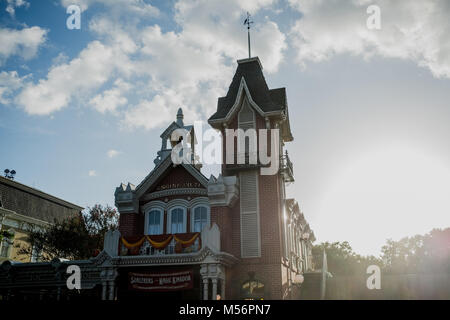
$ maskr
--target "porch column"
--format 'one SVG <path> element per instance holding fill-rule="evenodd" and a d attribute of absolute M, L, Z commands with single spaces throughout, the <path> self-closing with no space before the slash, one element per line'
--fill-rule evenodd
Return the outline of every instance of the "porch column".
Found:
<path fill-rule="evenodd" d="M 217 284 L 218 280 L 219 279 L 215 278 L 210 279 L 212 280 L 212 300 L 217 300 Z"/>
<path fill-rule="evenodd" d="M 61 290 L 62 292 L 61 286 L 58 286 L 57 289 L 57 301 L 60 301 L 61 297 Z"/>
<path fill-rule="evenodd" d="M 204 278 L 203 281 L 203 300 L 208 300 L 208 286 L 209 282 L 208 278 Z"/>
<path fill-rule="evenodd" d="M 104 281 L 102 283 L 102 300 L 106 300 L 107 298 L 107 283 L 108 282 Z"/>
<path fill-rule="evenodd" d="M 115 296 L 115 285 L 114 280 L 110 281 L 109 282 L 109 299 L 107 300 L 114 300 Z"/>
<path fill-rule="evenodd" d="M 225 279 L 222 279 L 221 282 L 221 299 L 224 300 L 225 300 Z"/>

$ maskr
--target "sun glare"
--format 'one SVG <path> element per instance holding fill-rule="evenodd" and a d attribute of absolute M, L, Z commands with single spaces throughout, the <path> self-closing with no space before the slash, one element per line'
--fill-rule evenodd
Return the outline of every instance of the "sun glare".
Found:
<path fill-rule="evenodd" d="M 322 221 L 316 222 L 317 228 L 328 228 L 322 233 L 334 240 L 348 240 L 356 252 L 364 254 L 377 254 L 387 238 L 398 240 L 402 237 L 426 233 L 437 227 L 450 227 L 450 166 L 446 166 L 441 159 L 426 152 L 402 145 L 392 146 L 381 146 L 359 155 L 336 175 L 331 180 L 322 200 L 319 215 Z"/>

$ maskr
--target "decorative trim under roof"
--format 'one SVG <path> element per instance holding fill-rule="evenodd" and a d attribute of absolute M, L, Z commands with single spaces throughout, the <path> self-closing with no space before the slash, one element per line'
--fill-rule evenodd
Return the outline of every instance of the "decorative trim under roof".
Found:
<path fill-rule="evenodd" d="M 172 165 L 174 165 L 170 156 L 170 154 L 148 174 L 144 179 L 136 188 L 135 192 L 138 199 L 142 197 L 147 190 L 155 183 L 156 183 L 161 175 Z M 208 183 L 208 179 L 198 170 L 194 166 L 190 164 L 185 164 L 183 163 L 179 165 L 184 168 L 195 178 L 200 182 L 206 190 Z"/>

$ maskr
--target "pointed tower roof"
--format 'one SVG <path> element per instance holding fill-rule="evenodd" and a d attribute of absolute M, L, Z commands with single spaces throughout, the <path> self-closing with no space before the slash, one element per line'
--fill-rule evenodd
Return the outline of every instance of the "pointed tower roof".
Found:
<path fill-rule="evenodd" d="M 226 96 L 218 99 L 217 110 L 209 119 L 210 124 L 223 122 L 236 102 L 237 96 L 243 80 L 244 80 L 252 99 L 265 115 L 263 116 L 280 116 L 283 118 L 287 116 L 287 101 L 285 88 L 269 89 L 263 73 L 263 68 L 258 57 L 237 60 L 238 66 L 232 81 L 230 85 Z M 290 131 L 288 118 L 285 127 L 285 134 L 287 134 L 288 141 L 293 140 Z"/>
<path fill-rule="evenodd" d="M 238 60 L 238 66 L 235 74 L 229 88 L 227 95 L 218 99 L 217 112 L 211 116 L 210 120 L 224 118 L 228 113 L 235 102 L 237 94 L 239 90 L 241 79 L 244 78 L 251 95 L 256 104 L 265 112 L 278 111 L 284 110 L 286 106 L 285 88 L 281 88 L 272 90 L 269 89 L 262 71 L 263 69 L 258 57 L 253 58 Z"/>

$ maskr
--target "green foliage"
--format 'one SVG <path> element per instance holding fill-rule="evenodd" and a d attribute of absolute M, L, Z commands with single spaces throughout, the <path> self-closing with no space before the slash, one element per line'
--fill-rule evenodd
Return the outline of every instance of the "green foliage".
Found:
<path fill-rule="evenodd" d="M 21 247 L 19 251 L 22 254 L 26 254 L 31 255 L 33 249 L 40 253 L 40 260 L 47 261 L 55 257 L 71 259 L 75 260 L 80 259 L 86 259 L 92 256 L 96 250 L 101 250 L 103 246 L 104 235 L 108 230 L 117 228 L 118 218 L 117 210 L 108 206 L 95 205 L 94 207 L 87 209 L 87 212 L 79 214 L 68 219 L 59 222 L 57 221 L 52 225 L 44 230 L 35 228 L 30 230 L 28 237 L 28 242 L 32 245 L 29 247 Z"/>
<path fill-rule="evenodd" d="M 15 235 L 11 233 L 6 230 L 1 230 L 0 233 L 0 242 L 3 241 L 4 238 L 11 240 L 14 236 Z"/>
<path fill-rule="evenodd" d="M 417 235 L 410 237 L 406 237 L 398 241 L 388 239 L 382 249 L 382 254 L 380 258 L 372 256 L 362 256 L 354 252 L 347 241 L 330 243 L 328 242 L 313 246 L 312 253 L 314 257 L 316 270 L 322 268 L 322 260 L 323 250 L 325 249 L 327 256 L 328 271 L 335 275 L 365 274 L 369 265 L 379 265 L 383 273 L 397 274 L 420 273 L 450 273 L 450 228 L 442 230 L 440 229 L 434 229 L 429 233 L 425 235 Z"/>
<path fill-rule="evenodd" d="M 382 257 L 385 271 L 391 273 L 415 273 L 438 272 L 443 272 L 450 273 L 450 228 L 442 230 L 440 229 L 434 229 L 429 233 L 425 235 L 418 235 L 411 237 L 405 237 L 398 241 L 388 239 L 386 244 L 382 248 Z"/>
<path fill-rule="evenodd" d="M 372 264 L 381 265 L 381 260 L 373 256 L 364 257 L 355 253 L 348 242 L 344 241 L 345 242 L 332 242 L 334 243 L 326 242 L 313 246 L 312 253 L 315 259 L 315 265 L 316 269 L 322 268 L 322 262 L 323 250 L 325 249 L 327 256 L 328 271 L 335 275 L 348 275 L 365 273 L 368 266 Z"/>

